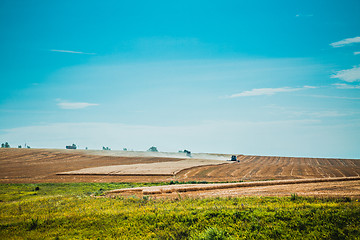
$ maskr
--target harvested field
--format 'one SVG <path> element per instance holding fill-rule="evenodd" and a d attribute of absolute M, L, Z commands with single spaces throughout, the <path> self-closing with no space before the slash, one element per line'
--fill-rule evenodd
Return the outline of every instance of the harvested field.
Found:
<path fill-rule="evenodd" d="M 162 162 L 142 164 L 120 165 L 90 168 L 85 168 L 80 170 L 58 173 L 58 175 L 101 175 L 124 176 L 173 176 L 180 171 L 186 169 L 190 169 L 194 167 L 212 165 L 229 164 L 225 161 L 214 160 L 200 159 L 191 159 L 189 160 Z"/>
<path fill-rule="evenodd" d="M 142 187 L 127 189 L 122 189 L 109 191 L 105 194 L 110 197 L 119 195 L 123 196 L 136 195 L 140 197 L 145 195 L 149 195 L 156 198 L 161 197 L 171 198 L 180 196 L 185 197 L 217 197 L 258 195 L 259 196 L 288 196 L 291 194 L 296 194 L 300 196 L 333 197 L 351 197 L 360 199 L 360 177 L 349 177 L 347 178 L 327 178 L 287 180 L 263 181 L 234 183 L 212 184 L 195 184 Z"/>
<path fill-rule="evenodd" d="M 147 182 L 166 181 L 167 177 L 158 176 L 156 177 L 147 176 L 143 177 L 132 177 L 122 178 L 110 176 L 60 176 L 55 174 L 62 172 L 78 170 L 88 167 L 96 167 L 118 165 L 122 165 L 151 163 L 166 162 L 171 161 L 176 162 L 184 159 L 149 157 L 124 157 L 89 154 L 85 154 L 83 150 L 69 150 L 35 149 L 8 149 L 0 148 L 0 183 L 25 183 L 48 182 Z"/>

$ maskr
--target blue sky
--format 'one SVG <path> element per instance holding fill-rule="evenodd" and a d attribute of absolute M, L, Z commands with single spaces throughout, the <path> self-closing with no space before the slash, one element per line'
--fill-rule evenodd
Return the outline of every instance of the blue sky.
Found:
<path fill-rule="evenodd" d="M 161 151 L 177 151 L 185 148 L 197 152 L 210 152 L 292 156 L 360 158 L 360 1 L 354 1 L 177 1 L 32 1 L 4 0 L 0 3 L 0 82 L 0 140 L 14 146 L 27 144 L 37 148 L 61 148 L 74 142 L 81 148 L 99 149 L 103 146 L 118 149 L 146 150 L 154 144 Z"/>

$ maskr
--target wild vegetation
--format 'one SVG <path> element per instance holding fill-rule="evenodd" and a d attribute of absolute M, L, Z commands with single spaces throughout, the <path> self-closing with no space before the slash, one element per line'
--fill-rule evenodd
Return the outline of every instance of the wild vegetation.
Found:
<path fill-rule="evenodd" d="M 283 198 L 269 197 L 214 198 L 183 198 L 179 196 L 172 199 L 154 199 L 150 196 L 136 197 L 119 197 L 113 198 L 101 197 L 104 191 L 117 188 L 159 185 L 166 183 L 147 184 L 131 183 L 58 183 L 54 184 L 0 184 L 0 239 L 7 239 L 246 239 L 360 239 L 360 202 L 347 198 L 304 198 L 293 194 Z"/>

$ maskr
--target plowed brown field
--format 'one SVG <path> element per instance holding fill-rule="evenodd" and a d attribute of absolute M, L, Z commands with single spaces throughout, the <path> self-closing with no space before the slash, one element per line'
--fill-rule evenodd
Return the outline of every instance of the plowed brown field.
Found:
<path fill-rule="evenodd" d="M 288 179 L 322 178 L 337 177 L 345 177 L 360 176 L 360 160 L 356 159 L 336 159 L 314 158 L 277 157 L 259 156 L 246 156 L 242 155 L 237 158 L 241 161 L 238 163 L 228 164 L 217 166 L 208 166 L 195 168 L 178 173 L 176 177 L 179 179 L 187 181 L 210 181 L 214 182 L 225 181 L 252 180 Z"/>

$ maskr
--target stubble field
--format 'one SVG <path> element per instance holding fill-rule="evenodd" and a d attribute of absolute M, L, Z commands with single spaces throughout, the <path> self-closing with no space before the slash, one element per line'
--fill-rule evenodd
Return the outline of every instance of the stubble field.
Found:
<path fill-rule="evenodd" d="M 278 157 L 238 155 L 239 162 L 228 162 L 223 160 L 229 159 L 229 155 L 205 155 L 201 158 L 189 158 L 176 154 L 172 155 L 159 153 L 159 157 L 154 153 L 133 152 L 124 154 L 119 151 L 102 151 L 35 149 L 0 149 L 0 182 L 24 183 L 43 182 L 81 182 L 104 181 L 127 182 L 131 181 L 140 182 L 151 180 L 156 182 L 173 180 L 182 181 L 200 181 L 219 182 L 247 180 L 270 180 L 293 179 L 346 177 L 360 176 L 360 160 L 356 159 L 297 158 L 293 157 Z M 166 168 L 174 168 L 166 174 L 155 173 L 162 165 Z M 115 166 L 122 166 L 125 170 L 116 175 L 114 172 Z M 147 172 L 131 172 L 142 167 Z M 105 171 L 105 167 L 109 167 L 110 171 Z M 174 169 L 177 165 L 181 166 Z M 65 172 L 69 174 L 60 174 Z"/>

